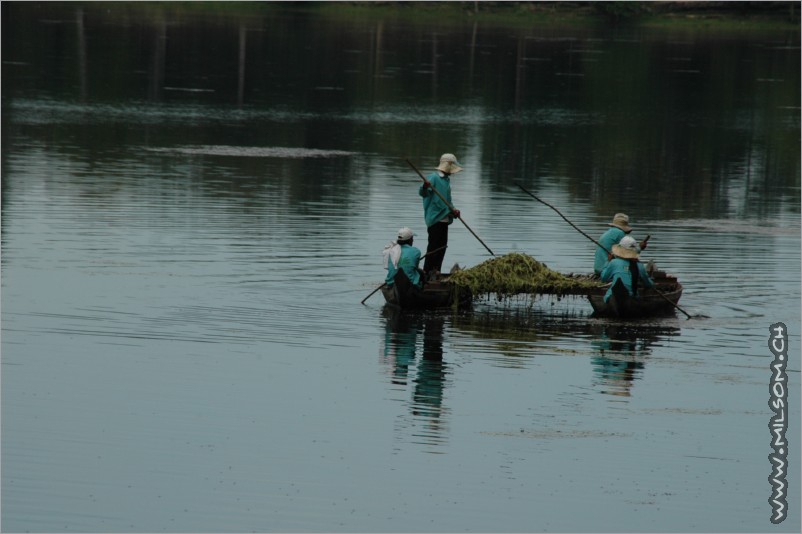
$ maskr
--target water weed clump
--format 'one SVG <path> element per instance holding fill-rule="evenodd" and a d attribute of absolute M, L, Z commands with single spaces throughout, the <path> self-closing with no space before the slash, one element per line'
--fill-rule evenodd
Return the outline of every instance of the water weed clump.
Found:
<path fill-rule="evenodd" d="M 470 268 L 452 272 L 450 279 L 456 286 L 469 289 L 474 296 L 494 294 L 500 299 L 509 298 L 523 294 L 531 295 L 544 294 L 569 295 L 584 295 L 604 284 L 586 277 L 564 275 L 550 269 L 544 264 L 524 253 L 511 253 L 503 256 L 496 257 Z"/>

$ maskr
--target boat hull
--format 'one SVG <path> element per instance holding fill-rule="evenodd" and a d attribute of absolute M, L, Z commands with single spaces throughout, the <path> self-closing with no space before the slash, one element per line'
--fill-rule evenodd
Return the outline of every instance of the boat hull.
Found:
<path fill-rule="evenodd" d="M 670 315 L 674 313 L 684 288 L 676 278 L 661 271 L 653 271 L 652 276 L 656 289 L 648 288 L 640 290 L 638 299 L 630 297 L 622 284 L 614 287 L 613 297 L 604 303 L 604 297 L 609 285 L 590 289 L 585 288 L 575 294 L 586 295 L 594 311 L 593 315 L 597 317 L 632 318 L 640 318 Z M 459 288 L 449 281 L 449 275 L 443 275 L 437 280 L 427 282 L 422 289 L 412 284 L 403 271 L 398 270 L 392 287 L 383 286 L 382 293 L 387 303 L 405 309 L 432 309 L 452 307 L 457 308 L 466 308 L 471 306 L 473 296 L 468 288 Z"/>
<path fill-rule="evenodd" d="M 604 301 L 604 295 L 607 290 L 607 286 L 596 293 L 587 296 L 594 311 L 594 316 L 605 317 L 628 318 L 640 318 L 662 316 L 674 314 L 676 307 L 682 294 L 683 286 L 674 278 L 656 282 L 656 287 L 641 290 L 638 298 L 631 297 L 619 281 L 613 288 L 613 294 L 607 302 Z"/>
<path fill-rule="evenodd" d="M 463 307 L 470 305 L 471 301 L 470 292 L 465 289 L 457 288 L 448 281 L 448 276 L 444 275 L 438 280 L 426 282 L 423 289 L 413 285 L 403 271 L 399 270 L 394 279 L 394 283 L 392 287 L 383 286 L 382 293 L 387 303 L 405 309 L 429 309 L 450 307 L 454 306 Z"/>

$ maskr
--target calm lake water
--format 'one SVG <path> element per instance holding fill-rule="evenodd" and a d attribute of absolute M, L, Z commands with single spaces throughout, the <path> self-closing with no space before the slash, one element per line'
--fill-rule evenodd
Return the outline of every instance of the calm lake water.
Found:
<path fill-rule="evenodd" d="M 759 532 L 800 532 L 800 34 L 494 28 L 358 21 L 272 4 L 247 17 L 124 4 L 89 6 L 2 3 L 2 530 L 45 532 L 390 532 Z M 594 318 L 581 298 L 477 302 L 472 311 L 403 314 L 385 306 L 380 293 L 359 304 L 384 279 L 380 251 L 402 225 L 414 228 L 423 249 L 426 237 L 416 175 L 404 158 L 428 172 L 443 152 L 454 152 L 466 170 L 453 179 L 453 197 L 465 220 L 497 255 L 523 251 L 561 272 L 590 272 L 594 245 L 551 210 L 521 193 L 519 181 L 595 238 L 619 210 L 631 215 L 636 237 L 653 236 L 643 256 L 680 278 L 686 288 L 680 306 L 691 315 L 625 322 Z M 778 321 L 789 327 L 789 517 L 771 525 L 769 327 Z M 491 256 L 458 222 L 452 228 L 445 265 L 475 266 Z"/>

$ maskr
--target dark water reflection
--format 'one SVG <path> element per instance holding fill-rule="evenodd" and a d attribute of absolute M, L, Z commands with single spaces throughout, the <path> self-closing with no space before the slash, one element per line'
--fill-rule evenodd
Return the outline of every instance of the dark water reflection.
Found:
<path fill-rule="evenodd" d="M 9 531 L 676 531 L 760 531 L 768 527 L 768 325 L 786 321 L 792 348 L 800 345 L 799 34 L 616 29 L 507 28 L 342 19 L 294 4 L 254 3 L 245 15 L 143 3 L 60 4 L 3 2 L 2 129 L 2 529 Z M 582 298 L 479 302 L 471 312 L 407 314 L 385 307 L 380 294 L 359 304 L 382 280 L 381 249 L 402 225 L 425 236 L 416 176 L 403 159 L 429 170 L 442 152 L 455 152 L 466 169 L 454 179 L 454 198 L 464 217 L 497 254 L 525 251 L 559 272 L 587 272 L 594 247 L 552 211 L 521 194 L 517 181 L 555 205 L 580 228 L 596 237 L 618 210 L 631 215 L 637 236 L 653 235 L 644 257 L 680 278 L 686 288 L 680 306 L 710 318 L 689 320 L 679 313 L 659 320 L 619 322 L 594 318 Z M 489 255 L 463 227 L 454 226 L 445 264 L 476 265 Z M 799 391 L 799 351 L 789 365 L 791 391 Z M 799 532 L 799 511 L 793 507 L 782 532 Z M 799 479 L 791 477 L 789 502 L 799 502 Z M 799 444 L 792 441 L 791 465 L 799 465 Z"/>
<path fill-rule="evenodd" d="M 649 202 L 653 217 L 698 216 L 723 209 L 721 190 L 738 180 L 746 202 L 760 191 L 785 196 L 798 185 L 799 74 L 798 35 L 759 35 L 749 38 L 598 30 L 566 34 L 552 30 L 517 30 L 477 27 L 410 27 L 390 22 L 332 24 L 313 11 L 266 8 L 264 14 L 246 19 L 190 17 L 179 22 L 157 8 L 146 14 L 126 3 L 98 9 L 41 4 L 24 9 L 11 5 L 4 12 L 16 21 L 3 36 L 10 52 L 4 64 L 4 113 L 17 117 L 14 128 L 29 131 L 38 124 L 70 124 L 50 131 L 51 139 L 72 138 L 96 151 L 137 144 L 161 150 L 180 144 L 196 151 L 216 129 L 215 145 L 257 146 L 352 150 L 394 156 L 430 157 L 428 147 L 446 142 L 461 154 L 482 147 L 481 172 L 488 192 L 499 192 L 513 178 L 535 187 L 566 177 L 571 195 L 591 202 L 599 215 L 613 212 L 620 206 L 617 191 L 634 190 L 633 202 Z M 31 45 L 25 33 L 42 35 L 40 46 Z M 39 50 L 53 50 L 39 70 Z M 308 171 L 302 183 L 309 185 L 318 174 Z M 107 128 L 97 136 L 98 117 Z M 359 174 L 357 165 L 341 175 Z"/>

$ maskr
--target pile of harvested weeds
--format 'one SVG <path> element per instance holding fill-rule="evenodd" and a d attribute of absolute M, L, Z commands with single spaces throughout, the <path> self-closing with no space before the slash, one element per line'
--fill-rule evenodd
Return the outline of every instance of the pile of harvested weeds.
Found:
<path fill-rule="evenodd" d="M 473 267 L 451 273 L 450 279 L 456 286 L 468 288 L 474 296 L 485 294 L 495 294 L 499 299 L 522 294 L 553 294 L 557 295 L 584 294 L 603 285 L 586 277 L 567 276 L 551 270 L 544 264 L 523 253 L 512 253 L 493 258 Z"/>

